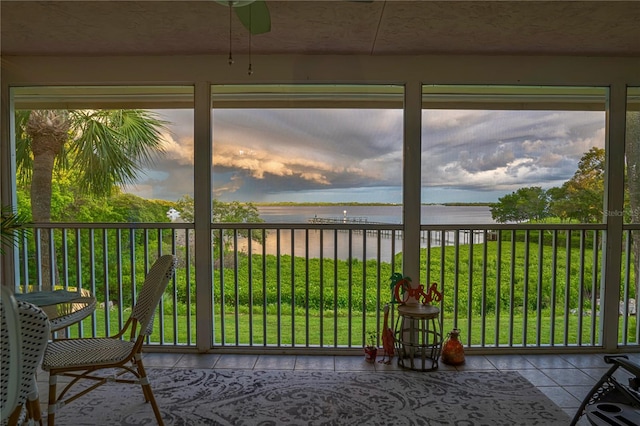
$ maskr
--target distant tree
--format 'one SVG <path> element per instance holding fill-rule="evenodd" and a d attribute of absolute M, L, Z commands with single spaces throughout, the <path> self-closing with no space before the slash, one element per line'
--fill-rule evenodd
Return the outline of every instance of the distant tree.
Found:
<path fill-rule="evenodd" d="M 557 217 L 562 221 L 570 220 L 570 212 L 573 210 L 573 206 L 567 195 L 567 190 L 565 186 L 560 187 L 553 187 L 547 190 L 547 194 L 549 202 L 548 210 L 549 216 Z"/>
<path fill-rule="evenodd" d="M 194 199 L 189 195 L 184 195 L 174 204 L 174 208 L 180 213 L 180 218 L 182 218 L 185 222 L 189 223 L 193 223 L 195 219 L 194 208 Z"/>
<path fill-rule="evenodd" d="M 544 218 L 548 215 L 547 206 L 548 208 L 547 193 L 540 187 L 525 187 L 499 198 L 497 203 L 493 204 L 490 208 L 493 220 L 500 223 L 511 222 L 520 222 L 525 221 L 540 220 Z"/>
<path fill-rule="evenodd" d="M 37 223 L 51 221 L 54 170 L 73 169 L 77 174 L 74 184 L 81 192 L 107 196 L 116 186 L 134 181 L 143 167 L 151 162 L 154 154 L 161 152 L 161 133 L 166 124 L 149 111 L 136 110 L 34 110 L 30 111 L 18 111 L 16 115 L 16 150 L 18 169 L 22 174 L 18 178 L 29 182 L 30 187 L 32 220 Z M 46 230 L 41 233 L 42 265 L 42 277 L 43 288 L 50 289 L 53 283 L 49 280 L 53 276 L 56 280 L 57 273 L 51 269 L 55 264 L 54 253 L 49 253 L 50 234 Z"/>
<path fill-rule="evenodd" d="M 548 197 L 545 190 L 537 186 L 532 187 L 527 187 L 519 189 L 516 193 L 519 197 L 518 204 L 519 209 L 528 220 L 542 220 L 548 216 Z"/>
<path fill-rule="evenodd" d="M 518 203 L 518 195 L 513 191 L 512 193 L 499 198 L 497 203 L 491 205 L 490 209 L 493 220 L 500 223 L 513 222 L 520 222 L 525 219 L 520 214 L 517 207 Z"/>
<path fill-rule="evenodd" d="M 264 221 L 260 216 L 257 207 L 252 203 L 242 203 L 235 201 L 227 203 L 220 201 L 214 199 L 212 203 L 212 223 L 259 223 Z M 182 219 L 187 222 L 194 222 L 194 201 L 191 196 L 185 195 L 176 202 L 174 207 L 179 212 Z M 221 241 L 218 233 L 214 232 L 214 247 L 221 247 L 225 252 L 229 250 L 233 240 L 233 230 L 224 230 Z M 250 236 L 252 240 L 261 243 L 262 241 L 262 233 L 258 231 L 253 231 Z M 248 238 L 250 233 L 246 230 L 238 230 L 238 236 Z"/>
<path fill-rule="evenodd" d="M 566 214 L 568 218 L 577 220 L 582 223 L 591 223 L 601 221 L 603 212 L 605 149 L 594 147 L 585 153 L 579 162 L 577 170 L 571 179 L 564 183 L 560 192 L 565 197 L 562 199 L 555 199 L 554 201 L 559 202 L 561 206 L 554 206 L 552 210 L 566 209 Z"/>

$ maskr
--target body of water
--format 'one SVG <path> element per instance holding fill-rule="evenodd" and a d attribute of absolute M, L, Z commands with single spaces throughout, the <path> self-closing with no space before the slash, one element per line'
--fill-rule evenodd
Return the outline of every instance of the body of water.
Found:
<path fill-rule="evenodd" d="M 258 207 L 261 218 L 270 223 L 307 223 L 310 219 L 317 218 L 323 219 L 330 218 L 340 219 L 346 218 L 350 221 L 357 221 L 362 218 L 371 223 L 402 224 L 402 206 L 346 206 L 262 206 Z M 421 224 L 491 224 L 495 223 L 491 216 L 490 208 L 486 206 L 456 206 L 434 205 L 422 205 L 421 210 Z"/>
<path fill-rule="evenodd" d="M 362 260 L 376 259 L 390 263 L 393 255 L 402 252 L 402 239 L 399 233 L 396 238 L 382 235 L 379 246 L 377 235 L 358 232 L 350 233 L 345 231 L 321 230 L 280 230 L 279 232 L 268 231 L 264 247 L 266 254 L 279 254 L 315 258 L 336 258 L 344 261 L 350 257 Z M 258 208 L 261 218 L 268 223 L 306 223 L 314 219 L 324 220 L 331 219 L 341 223 L 346 217 L 346 222 L 398 224 L 402 223 L 402 206 L 262 206 Z M 430 205 L 422 207 L 422 224 L 494 224 L 488 206 L 451 206 Z M 431 246 L 440 245 L 441 233 L 433 231 Z M 263 253 L 263 245 L 252 242 L 252 252 L 258 254 Z M 248 252 L 248 241 L 243 240 L 238 243 L 241 251 Z M 445 244 L 451 244 L 454 238 L 453 232 L 447 232 Z M 460 243 L 468 243 L 470 235 L 462 233 L 460 237 Z M 474 242 L 482 242 L 481 235 L 475 235 Z M 427 243 L 426 239 L 420 243 L 425 248 Z"/>

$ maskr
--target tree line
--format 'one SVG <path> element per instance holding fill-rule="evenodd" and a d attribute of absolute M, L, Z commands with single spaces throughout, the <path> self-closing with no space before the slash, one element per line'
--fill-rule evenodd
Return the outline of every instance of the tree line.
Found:
<path fill-rule="evenodd" d="M 557 218 L 562 222 L 594 223 L 602 221 L 603 210 L 605 160 L 605 149 L 593 147 L 583 155 L 573 176 L 560 187 L 553 187 L 546 190 L 539 186 L 523 187 L 498 199 L 497 203 L 492 204 L 490 209 L 492 217 L 496 222 L 503 223 L 538 222 L 552 217 Z"/>

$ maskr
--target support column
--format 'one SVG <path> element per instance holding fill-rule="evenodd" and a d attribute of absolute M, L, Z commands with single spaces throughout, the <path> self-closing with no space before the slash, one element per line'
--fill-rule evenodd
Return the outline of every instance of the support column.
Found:
<path fill-rule="evenodd" d="M 213 323 L 212 252 L 211 230 L 212 206 L 212 176 L 211 172 L 212 160 L 211 119 L 211 91 L 209 82 L 196 82 L 195 89 L 194 134 L 194 189 L 195 257 L 196 291 L 196 345 L 200 352 L 208 351 L 213 345 Z"/>
<path fill-rule="evenodd" d="M 420 232 L 421 198 L 421 125 L 422 103 L 422 85 L 418 80 L 406 83 L 404 97 L 404 123 L 403 170 L 403 274 L 412 278 L 412 287 L 417 287 L 420 282 Z"/>
<path fill-rule="evenodd" d="M 617 350 L 618 344 L 618 331 L 621 267 L 621 254 L 623 238 L 623 225 L 624 183 L 625 157 L 626 107 L 626 87 L 622 82 L 611 85 L 607 108 L 607 131 L 605 145 L 606 158 L 604 203 L 606 230 L 603 243 L 603 272 L 601 280 L 600 303 L 600 333 L 604 350 L 610 352 Z"/>

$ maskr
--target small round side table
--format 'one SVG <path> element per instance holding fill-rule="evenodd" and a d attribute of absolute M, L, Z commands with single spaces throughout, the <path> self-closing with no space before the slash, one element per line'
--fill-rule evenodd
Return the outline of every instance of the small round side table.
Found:
<path fill-rule="evenodd" d="M 442 342 L 442 326 L 439 318 L 440 308 L 430 305 L 419 304 L 411 305 L 398 305 L 398 316 L 395 329 L 396 345 L 398 357 L 398 365 L 404 368 L 421 371 L 430 371 L 438 368 L 438 361 L 440 354 Z"/>

